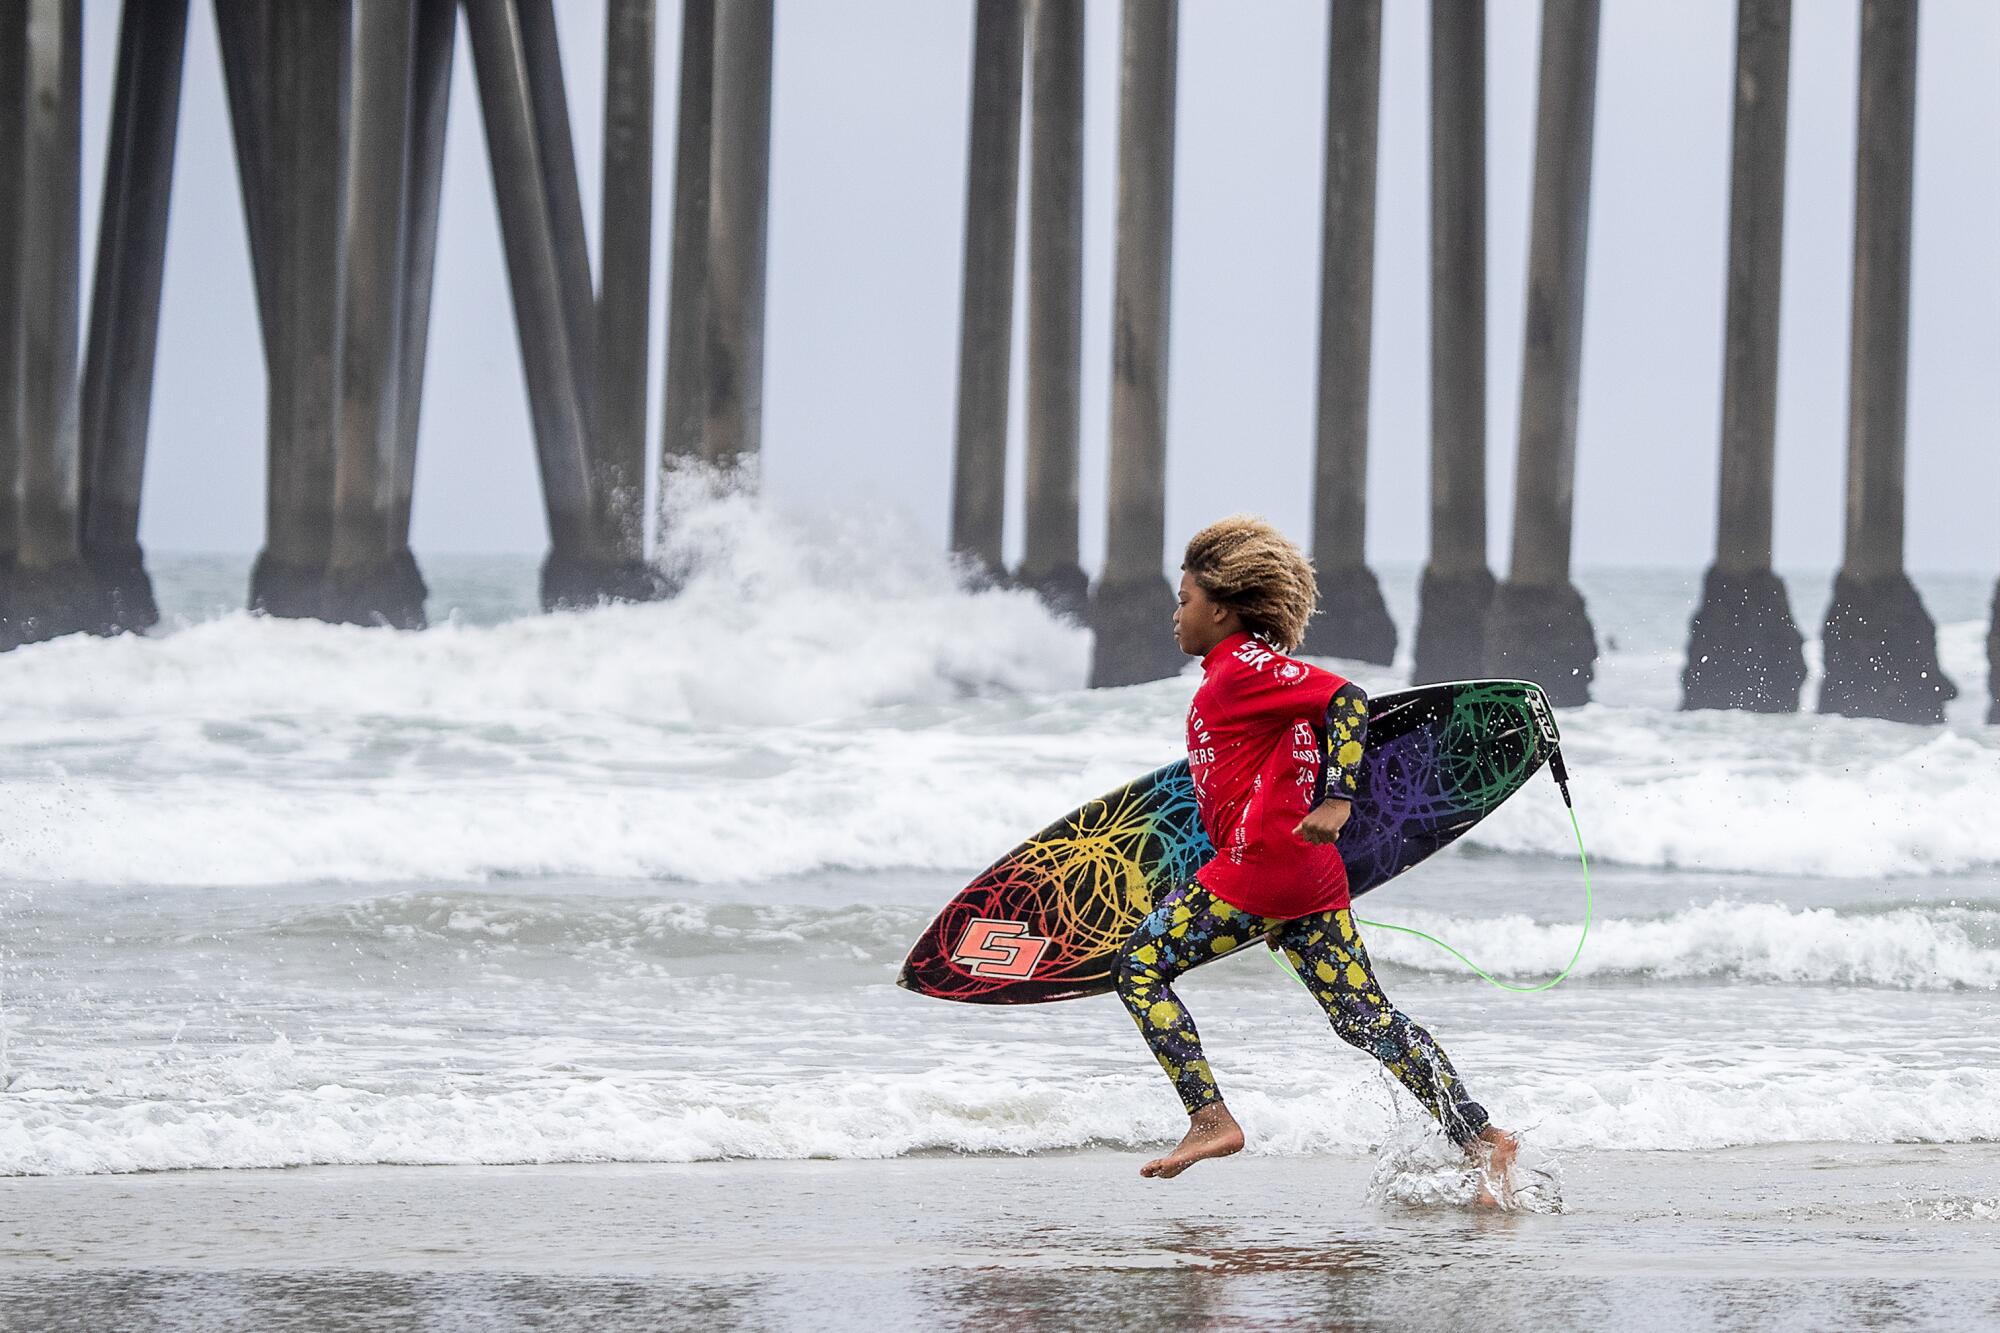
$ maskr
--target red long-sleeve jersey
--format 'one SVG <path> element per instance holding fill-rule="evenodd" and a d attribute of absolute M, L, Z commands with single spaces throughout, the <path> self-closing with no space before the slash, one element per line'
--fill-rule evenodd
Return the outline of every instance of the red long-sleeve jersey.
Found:
<path fill-rule="evenodd" d="M 1313 806 L 1323 766 L 1317 724 L 1325 717 L 1330 701 L 1347 683 L 1343 677 L 1286 656 L 1241 632 L 1222 641 L 1203 658 L 1204 677 L 1193 698 L 1187 718 L 1188 752 L 1200 819 L 1217 850 L 1196 878 L 1216 896 L 1251 915 L 1289 919 L 1349 905 L 1347 871 L 1336 846 L 1308 844 L 1292 830 Z"/>

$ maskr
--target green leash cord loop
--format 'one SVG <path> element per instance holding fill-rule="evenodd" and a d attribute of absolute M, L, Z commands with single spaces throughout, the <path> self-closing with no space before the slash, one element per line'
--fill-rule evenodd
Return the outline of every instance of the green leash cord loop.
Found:
<path fill-rule="evenodd" d="M 1575 836 L 1584 877 L 1586 908 L 1583 926 L 1571 958 L 1556 976 L 1538 984 L 1525 986 L 1502 982 L 1451 945 L 1426 932 L 1410 927 L 1358 918 L 1357 923 L 1371 929 L 1393 931 L 1413 936 L 1431 943 L 1454 957 L 1485 981 L 1499 989 L 1520 994 L 1534 994 L 1551 989 L 1571 975 L 1579 961 L 1594 918 L 1594 895 L 1587 857 L 1565 776 L 1558 757 L 1552 767 L 1559 783 Z M 1271 954 L 1278 965 L 1304 987 L 1305 983 L 1283 955 L 1274 949 Z"/>

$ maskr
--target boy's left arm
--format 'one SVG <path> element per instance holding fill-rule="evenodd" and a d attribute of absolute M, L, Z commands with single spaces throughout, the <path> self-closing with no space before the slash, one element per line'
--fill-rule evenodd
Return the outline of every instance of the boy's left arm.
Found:
<path fill-rule="evenodd" d="M 1319 731 L 1322 754 L 1321 782 L 1315 806 L 1295 828 L 1295 834 L 1308 843 L 1325 844 L 1335 842 L 1351 814 L 1353 798 L 1358 794 L 1358 781 L 1369 719 L 1367 694 L 1352 681 L 1343 681 L 1328 703 Z"/>

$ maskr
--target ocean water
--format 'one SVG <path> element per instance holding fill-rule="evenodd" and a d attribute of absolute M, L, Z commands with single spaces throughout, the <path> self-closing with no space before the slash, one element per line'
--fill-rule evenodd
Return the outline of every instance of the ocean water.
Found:
<path fill-rule="evenodd" d="M 0 657 L 0 1176 L 74 1176 L 199 1168 L 850 1159 L 1144 1148 L 1178 1136 L 1181 1110 L 1112 998 L 1000 1011 L 917 998 L 892 984 L 904 951 L 938 907 L 984 864 L 1060 812 L 1176 755 L 1193 675 L 1124 690 L 1084 690 L 1089 639 L 1016 590 L 969 590 L 923 540 L 892 519 L 765 512 L 738 498 L 693 513 L 680 539 L 693 581 L 669 604 L 535 614 L 532 559 L 429 558 L 433 629 L 416 634 L 261 619 L 242 613 L 243 558 L 155 557 L 166 624 L 146 637 L 54 641 Z M 1575 977 L 1542 996 L 1504 995 L 1425 942 L 1377 930 L 1366 936 L 1393 999 L 1438 1034 L 1479 1098 L 1553 1165 L 1580 1151 L 1990 1144 L 2000 1129 L 2000 728 L 1983 725 L 1988 576 L 1918 577 L 1961 697 L 1944 726 L 1675 712 L 1679 660 L 1700 571 L 1593 570 L 1579 576 L 1604 649 L 1594 704 L 1559 716 L 1595 880 L 1596 920 Z M 1422 1136 L 1414 1106 L 1369 1061 L 1337 1042 L 1303 992 L 1260 956 L 1238 956 L 1181 983 L 1255 1155 L 1394 1161 Z M 1581 929 L 1585 886 L 1555 785 L 1540 778 L 1452 850 L 1363 901 L 1362 915 L 1436 932 L 1502 976 L 1530 982 L 1563 965 Z M 1995 1182 L 1968 1180 L 1929 1199 L 1971 1226 L 1998 1218 Z M 1801 625 L 1818 625 L 1831 576 L 1803 570 L 1790 582 Z M 1407 640 L 1417 571 L 1389 568 L 1384 587 Z M 1341 668 L 1375 690 L 1407 682 L 1408 663 Z M 1378 1198 L 1422 1203 L 1417 1169 L 1376 1180 Z"/>

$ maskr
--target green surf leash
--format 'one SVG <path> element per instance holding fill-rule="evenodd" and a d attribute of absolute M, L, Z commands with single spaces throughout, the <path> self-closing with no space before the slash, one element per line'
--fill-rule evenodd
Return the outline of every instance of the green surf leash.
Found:
<path fill-rule="evenodd" d="M 1578 963 L 1594 919 L 1594 894 L 1587 857 L 1569 788 L 1566 768 L 1559 749 L 1551 753 L 1550 770 L 1558 785 L 1572 824 L 1584 877 L 1585 895 L 1585 917 L 1580 935 L 1569 961 L 1556 976 L 1539 984 L 1524 986 L 1501 981 L 1450 944 L 1424 931 L 1396 924 L 1356 918 L 1357 923 L 1370 929 L 1394 931 L 1424 940 L 1447 952 L 1488 983 L 1502 990 L 1522 994 L 1532 994 L 1550 990 L 1571 975 Z M 1307 985 L 1283 954 L 1273 949 L 1270 954 L 1280 967 L 1303 986 Z"/>

